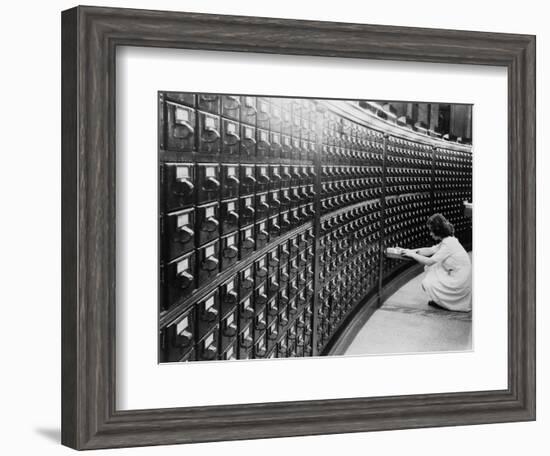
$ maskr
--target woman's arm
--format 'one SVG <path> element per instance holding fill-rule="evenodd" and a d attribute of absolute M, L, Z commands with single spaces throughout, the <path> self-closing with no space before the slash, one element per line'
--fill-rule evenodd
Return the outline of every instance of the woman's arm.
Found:
<path fill-rule="evenodd" d="M 418 254 L 415 250 L 404 249 L 403 254 L 403 256 L 411 258 L 424 265 L 430 266 L 438 262 L 430 257 Z M 422 249 L 418 249 L 417 251 L 420 250 L 424 250 Z"/>
<path fill-rule="evenodd" d="M 434 246 L 410 250 L 422 256 L 429 257 L 436 253 L 438 245 Z"/>

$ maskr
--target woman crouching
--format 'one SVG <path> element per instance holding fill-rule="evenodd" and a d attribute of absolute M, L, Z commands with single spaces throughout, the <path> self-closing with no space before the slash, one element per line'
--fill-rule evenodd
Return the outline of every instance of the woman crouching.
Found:
<path fill-rule="evenodd" d="M 454 227 L 442 214 L 434 214 L 427 220 L 427 226 L 433 239 L 440 242 L 434 246 L 412 250 L 403 248 L 403 255 L 413 259 L 425 266 L 426 275 L 422 282 L 422 287 L 429 297 L 429 305 L 446 309 L 445 310 L 467 312 L 472 310 L 472 273 L 470 257 L 458 240 L 454 235 Z"/>

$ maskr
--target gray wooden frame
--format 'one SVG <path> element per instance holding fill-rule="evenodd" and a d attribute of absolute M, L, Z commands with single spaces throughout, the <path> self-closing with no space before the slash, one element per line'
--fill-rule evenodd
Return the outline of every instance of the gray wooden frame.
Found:
<path fill-rule="evenodd" d="M 79 7 L 62 12 L 62 407 L 62 444 L 78 449 L 152 445 L 289 436 L 531 420 L 535 419 L 535 36 L 338 23 L 88 7 Z M 508 158 L 509 180 L 508 209 L 509 240 L 508 295 L 508 386 L 505 390 L 310 401 L 145 410 L 117 411 L 115 405 L 115 52 L 120 45 L 343 57 L 501 66 L 508 68 Z"/>

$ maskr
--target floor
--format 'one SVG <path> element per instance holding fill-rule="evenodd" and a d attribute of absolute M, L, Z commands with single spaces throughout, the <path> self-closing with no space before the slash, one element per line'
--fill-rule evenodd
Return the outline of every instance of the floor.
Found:
<path fill-rule="evenodd" d="M 435 309 L 427 305 L 428 298 L 421 286 L 424 272 L 407 283 L 391 296 L 370 318 L 356 336 L 345 353 L 347 355 L 412 353 L 446 351 L 462 351 L 471 349 L 472 314 Z"/>

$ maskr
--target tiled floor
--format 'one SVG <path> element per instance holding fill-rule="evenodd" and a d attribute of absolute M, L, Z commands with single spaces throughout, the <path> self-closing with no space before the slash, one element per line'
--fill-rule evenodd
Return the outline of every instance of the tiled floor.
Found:
<path fill-rule="evenodd" d="M 424 273 L 409 282 L 388 298 L 381 308 L 374 313 L 357 335 L 346 352 L 346 355 L 432 352 L 437 351 L 462 351 L 471 349 L 471 343 L 472 313 L 453 312 L 435 309 L 427 305 L 428 297 L 420 286 Z"/>

